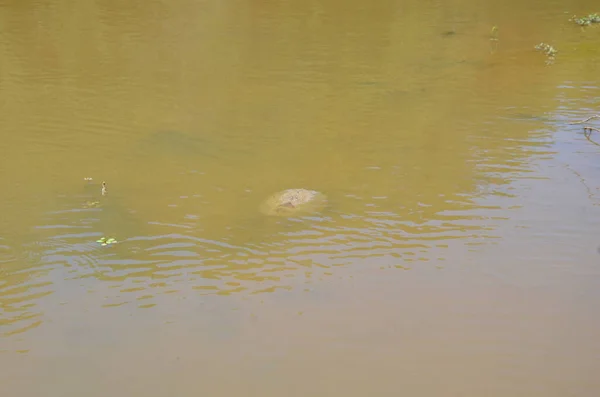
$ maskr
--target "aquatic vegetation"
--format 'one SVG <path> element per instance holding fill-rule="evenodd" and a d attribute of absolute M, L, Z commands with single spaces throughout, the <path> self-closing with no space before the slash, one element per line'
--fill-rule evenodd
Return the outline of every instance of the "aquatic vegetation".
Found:
<path fill-rule="evenodd" d="M 558 52 L 555 48 L 548 44 L 542 43 L 541 43 L 535 46 L 535 50 L 541 51 L 547 55 L 547 56 L 551 56 L 554 57 L 557 53 Z"/>
<path fill-rule="evenodd" d="M 534 47 L 537 51 L 540 51 L 544 53 L 547 57 L 547 59 L 546 64 L 550 65 L 550 64 L 554 63 L 555 57 L 558 51 L 552 46 L 548 44 L 541 42 L 543 43 L 540 43 Z"/>
<path fill-rule="evenodd" d="M 86 177 L 82 179 L 86 182 L 86 187 L 89 188 L 95 188 L 96 186 L 93 182 L 93 178 L 91 177 Z M 104 180 L 101 185 L 101 193 L 103 196 L 107 194 L 107 188 L 106 183 Z"/>
<path fill-rule="evenodd" d="M 584 135 L 588 141 L 598 146 L 600 146 L 600 144 L 595 141 L 591 139 L 591 135 L 592 131 L 600 132 L 600 128 L 592 127 L 588 125 L 583 125 Z M 600 119 L 600 115 L 593 115 L 583 120 L 571 123 L 569 124 L 573 125 L 584 124 L 594 119 Z"/>
<path fill-rule="evenodd" d="M 571 123 L 571 125 L 582 124 L 584 124 L 594 119 L 600 119 L 600 115 L 593 115 L 583 120 Z M 599 130 L 598 129 L 584 126 L 584 128 L 590 128 L 595 130 Z"/>
<path fill-rule="evenodd" d="M 491 53 L 495 53 L 498 47 L 499 39 L 499 30 L 497 26 L 493 26 L 490 31 L 490 35 L 489 37 L 490 43 Z"/>
<path fill-rule="evenodd" d="M 595 23 L 600 23 L 600 14 L 596 13 L 592 13 L 594 14 L 588 14 L 590 15 L 584 17 L 578 18 L 574 15 L 570 20 L 581 26 L 588 26 Z"/>
<path fill-rule="evenodd" d="M 83 204 L 84 208 L 95 208 L 100 207 L 100 202 L 98 201 L 90 201 L 88 200 Z"/>
<path fill-rule="evenodd" d="M 499 30 L 497 26 L 493 26 L 490 33 L 490 40 L 493 41 L 498 41 L 498 30 Z"/>
<path fill-rule="evenodd" d="M 96 242 L 104 246 L 117 243 L 117 241 L 115 238 L 111 238 L 103 237 L 96 241 Z"/>

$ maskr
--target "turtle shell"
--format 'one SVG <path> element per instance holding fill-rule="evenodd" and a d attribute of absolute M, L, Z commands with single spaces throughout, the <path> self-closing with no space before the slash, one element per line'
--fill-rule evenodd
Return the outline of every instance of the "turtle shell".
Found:
<path fill-rule="evenodd" d="M 272 195 L 263 202 L 260 208 L 261 212 L 266 215 L 287 217 L 313 213 L 321 211 L 327 205 L 327 197 L 323 194 L 314 190 L 300 189 L 288 189 L 276 193 Z"/>

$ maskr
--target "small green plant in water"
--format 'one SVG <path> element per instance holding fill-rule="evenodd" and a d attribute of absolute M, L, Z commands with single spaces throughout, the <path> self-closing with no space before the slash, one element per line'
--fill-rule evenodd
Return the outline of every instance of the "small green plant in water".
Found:
<path fill-rule="evenodd" d="M 100 206 L 100 202 L 98 201 L 86 201 L 83 206 L 86 208 L 96 208 Z"/>
<path fill-rule="evenodd" d="M 499 30 L 497 26 L 493 26 L 491 29 L 490 34 L 489 41 L 490 39 L 491 53 L 493 54 L 497 49 L 499 40 L 498 33 Z"/>
<path fill-rule="evenodd" d="M 546 64 L 550 65 L 550 64 L 554 63 L 555 57 L 558 51 L 552 46 L 548 44 L 544 43 L 541 43 L 537 45 L 536 44 L 535 49 L 542 52 L 546 55 L 548 59 L 547 58 Z"/>
<path fill-rule="evenodd" d="M 600 23 L 600 14 L 596 13 L 592 13 L 594 14 L 588 14 L 590 15 L 584 17 L 578 18 L 574 15 L 570 20 L 581 26 L 588 26 L 595 23 Z"/>
<path fill-rule="evenodd" d="M 493 26 L 490 33 L 490 40 L 493 41 L 498 41 L 498 28 L 497 26 Z"/>
<path fill-rule="evenodd" d="M 98 243 L 103 246 L 109 245 L 117 243 L 117 240 L 113 238 L 102 237 L 102 238 L 96 241 Z"/>

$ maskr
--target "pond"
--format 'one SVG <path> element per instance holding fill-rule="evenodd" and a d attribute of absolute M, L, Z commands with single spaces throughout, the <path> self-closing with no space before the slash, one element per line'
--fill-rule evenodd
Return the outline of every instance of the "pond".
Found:
<path fill-rule="evenodd" d="M 113 1 L 7 0 L 0 7 L 0 182 L 0 383 L 5 394 L 19 397 L 61 396 L 396 396 L 592 396 L 600 394 L 600 316 L 600 130 L 584 134 L 583 125 L 600 128 L 600 119 L 574 124 L 600 112 L 600 23 L 582 26 L 570 19 L 599 11 L 592 0 L 403 2 L 152 0 Z M 307 189 L 327 198 L 312 211 L 273 216 L 263 208 L 269 197 L 286 189 Z M 541 42 L 553 47 L 552 56 L 535 49 Z"/>

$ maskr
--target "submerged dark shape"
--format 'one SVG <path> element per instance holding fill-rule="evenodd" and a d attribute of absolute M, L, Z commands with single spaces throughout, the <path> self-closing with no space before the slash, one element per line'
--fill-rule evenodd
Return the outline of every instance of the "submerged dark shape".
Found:
<path fill-rule="evenodd" d="M 193 134 L 176 131 L 166 130 L 168 131 L 158 131 L 147 135 L 142 138 L 137 145 L 137 149 L 144 154 L 149 154 L 153 155 L 157 152 L 176 155 L 198 155 L 202 156 L 215 157 L 219 150 L 215 143 L 203 137 L 199 134 Z"/>
<path fill-rule="evenodd" d="M 249 156 L 255 157 L 254 140 L 250 139 L 243 135 L 238 135 L 233 131 L 224 131 L 220 132 L 163 130 L 147 134 L 139 140 L 136 145 L 134 154 L 154 158 L 162 156 L 187 159 L 196 162 L 200 159 L 221 162 L 228 159 Z"/>

